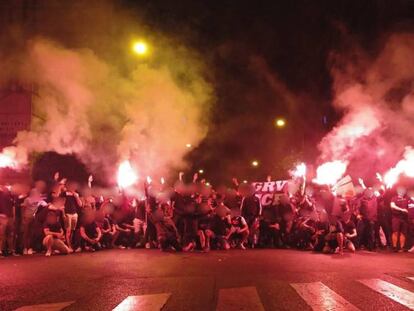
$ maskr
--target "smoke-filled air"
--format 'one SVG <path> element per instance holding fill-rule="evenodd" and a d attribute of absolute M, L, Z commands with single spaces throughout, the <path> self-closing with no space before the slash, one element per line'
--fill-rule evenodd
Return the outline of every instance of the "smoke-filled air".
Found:
<path fill-rule="evenodd" d="M 33 117 L 31 130 L 19 132 L 14 145 L 5 149 L 4 154 L 13 156 L 21 167 L 28 164 L 29 155 L 35 152 L 53 151 L 62 154 L 73 154 L 82 161 L 93 174 L 114 182 L 116 169 L 122 161 L 129 161 L 141 179 L 149 175 L 155 177 L 165 176 L 173 170 L 185 167 L 184 157 L 188 152 L 202 140 L 207 131 L 208 114 L 212 100 L 212 89 L 206 81 L 203 66 L 196 54 L 179 43 L 160 34 L 155 34 L 152 51 L 146 57 L 130 56 L 132 60 L 126 63 L 119 61 L 122 55 L 100 53 L 100 48 L 108 50 L 107 46 L 95 45 L 96 51 L 89 46 L 82 46 L 82 39 L 78 40 L 75 48 L 43 35 L 30 38 L 23 50 L 11 57 L 1 59 L 2 63 L 14 68 L 14 73 L 20 81 L 35 86 L 35 94 L 33 98 Z M 102 42 L 112 42 L 111 45 L 126 45 L 122 48 L 130 52 L 130 45 L 110 34 L 106 36 L 97 30 L 97 34 Z M 140 25 L 127 25 L 132 29 L 139 29 Z M 89 34 L 95 30 L 84 29 Z M 112 17 L 116 14 L 111 10 Z"/>
<path fill-rule="evenodd" d="M 332 162 L 331 165 L 344 173 L 344 165 L 355 175 L 363 177 L 368 176 L 374 176 L 377 171 L 384 173 L 391 167 L 395 166 L 404 155 L 406 159 L 410 154 L 409 146 L 414 144 L 412 136 L 414 132 L 414 58 L 414 36 L 406 34 L 389 35 L 383 43 L 377 56 L 369 56 L 360 49 L 354 48 L 350 54 L 334 54 L 331 61 L 334 90 L 334 107 L 344 114 L 338 124 L 324 137 L 319 145 L 320 153 L 320 162 Z"/>

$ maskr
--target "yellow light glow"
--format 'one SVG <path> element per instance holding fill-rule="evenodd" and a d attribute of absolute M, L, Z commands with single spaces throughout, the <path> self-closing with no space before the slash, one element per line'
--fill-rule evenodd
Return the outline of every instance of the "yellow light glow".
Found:
<path fill-rule="evenodd" d="M 191 148 L 193 146 L 189 143 L 187 143 L 186 146 L 187 148 Z"/>
<path fill-rule="evenodd" d="M 276 119 L 275 123 L 277 127 L 281 128 L 285 126 L 286 125 L 286 121 L 284 119 L 280 118 L 278 119 Z"/>
<path fill-rule="evenodd" d="M 251 161 L 253 162 L 251 163 L 253 167 L 257 167 L 259 164 L 260 163 L 256 160 L 253 160 L 255 161 Z"/>
<path fill-rule="evenodd" d="M 132 49 L 134 52 L 135 53 L 139 55 L 143 55 L 147 53 L 148 49 L 148 47 L 146 43 L 142 41 L 138 41 L 133 43 Z"/>
<path fill-rule="evenodd" d="M 198 173 L 199 172 L 201 174 L 205 173 L 204 172 L 204 170 L 203 169 L 199 169 Z"/>

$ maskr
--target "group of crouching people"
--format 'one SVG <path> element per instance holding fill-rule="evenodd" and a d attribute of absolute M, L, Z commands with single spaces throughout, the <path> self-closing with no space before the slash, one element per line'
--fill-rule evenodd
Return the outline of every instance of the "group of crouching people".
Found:
<path fill-rule="evenodd" d="M 4 186 L 0 194 L 0 255 L 30 255 L 36 252 L 45 252 L 46 256 L 86 251 L 95 251 L 107 248 L 156 248 L 165 251 L 200 251 L 207 252 L 211 249 L 252 248 L 293 248 L 318 252 L 342 254 L 344 250 L 354 251 L 360 247 L 371 251 L 381 248 L 389 248 L 398 251 L 413 251 L 414 217 L 414 203 L 402 188 L 395 193 L 389 192 L 376 193 L 370 188 L 351 198 L 336 197 L 327 187 L 314 191 L 310 186 L 301 194 L 281 194 L 273 204 L 262 207 L 252 185 L 235 183 L 232 188 L 220 187 L 214 189 L 204 183 L 185 184 L 180 180 L 169 192 L 164 185 L 157 187 L 147 184 L 144 198 L 138 199 L 122 193 L 117 196 L 98 197 L 84 191 L 82 196 L 78 191 L 78 184 L 72 181 L 55 184 L 48 188 L 44 182 L 38 180 L 27 194 L 17 196 Z"/>

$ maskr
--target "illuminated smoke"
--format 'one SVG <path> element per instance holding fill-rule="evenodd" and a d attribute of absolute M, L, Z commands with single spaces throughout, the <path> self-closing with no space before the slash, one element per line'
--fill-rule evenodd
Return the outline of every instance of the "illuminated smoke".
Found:
<path fill-rule="evenodd" d="M 319 146 L 321 152 L 319 162 L 340 160 L 349 163 L 348 171 L 352 174 L 374 177 L 376 171 L 385 171 L 399 160 L 406 147 L 410 144 L 414 130 L 414 70 L 414 61 L 412 56 L 414 52 L 414 36 L 406 34 L 394 34 L 389 36 L 382 46 L 375 59 L 371 59 L 368 55 L 359 49 L 344 49 L 348 52 L 337 53 L 331 62 L 334 81 L 334 106 L 344 115 L 338 123 L 322 140 Z M 392 177 L 394 173 L 390 173 L 388 179 Z"/>
<path fill-rule="evenodd" d="M 387 188 L 392 188 L 394 184 L 398 182 L 400 175 L 404 175 L 408 177 L 414 178 L 414 151 L 411 147 L 407 147 L 402 160 L 397 163 L 395 167 L 391 168 L 384 176 L 384 182 Z"/>
<path fill-rule="evenodd" d="M 13 149 L 11 148 L 9 148 L 0 153 L 0 168 L 6 168 L 4 167 L 13 168 L 18 168 L 18 163 L 16 159 L 16 156 Z"/>
<path fill-rule="evenodd" d="M 134 169 L 132 167 L 129 161 L 124 161 L 119 165 L 117 175 L 117 183 L 119 187 L 119 188 L 124 189 L 133 185 L 137 182 L 138 178 L 138 176 Z"/>
<path fill-rule="evenodd" d="M 312 180 L 314 182 L 321 185 L 332 185 L 336 184 L 339 179 L 345 174 L 347 166 L 347 163 L 342 161 L 338 161 L 327 162 L 323 164 L 318 167 L 316 173 L 316 178 Z"/>
<path fill-rule="evenodd" d="M 290 173 L 292 177 L 299 178 L 304 177 L 306 176 L 307 168 L 305 163 L 301 163 L 297 165 L 296 165 L 295 169 L 293 169 Z"/>
<path fill-rule="evenodd" d="M 69 48 L 55 40 L 43 37 L 32 38 L 28 43 L 24 52 L 18 53 L 14 60 L 16 79 L 24 83 L 36 85 L 36 91 L 33 97 L 33 116 L 31 130 L 19 132 L 13 146 L 6 148 L 3 153 L 12 154 L 14 159 L 22 166 L 28 164 L 29 154 L 52 151 L 62 154 L 72 154 L 79 158 L 98 179 L 114 183 L 118 164 L 127 159 L 137 169 L 141 176 L 149 175 L 155 177 L 167 176 L 172 170 L 185 167 L 184 157 L 191 149 L 186 144 L 196 147 L 206 134 L 212 97 L 212 88 L 205 80 L 205 70 L 197 55 L 183 46 L 179 46 L 158 34 L 153 49 L 154 56 L 148 55 L 145 60 L 135 58 L 133 62 L 119 60 L 128 56 L 115 54 L 103 57 L 98 49 L 86 48 Z M 129 44 L 110 35 L 101 34 L 105 32 L 97 27 L 93 29 L 80 30 L 105 37 L 101 40 L 111 45 L 97 45 L 103 52 L 120 51 L 113 46 L 122 46 L 129 51 Z M 1 59 L 2 64 L 11 63 L 10 59 Z M 110 15 L 111 20 L 121 21 L 116 16 Z M 59 21 L 54 20 L 55 25 L 59 28 Z M 133 30 L 137 26 L 126 25 Z M 81 41 L 77 46 L 83 46 Z"/>

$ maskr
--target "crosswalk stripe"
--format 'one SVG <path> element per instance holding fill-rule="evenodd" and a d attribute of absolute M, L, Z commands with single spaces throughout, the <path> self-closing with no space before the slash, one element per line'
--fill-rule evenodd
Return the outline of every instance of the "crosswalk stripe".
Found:
<path fill-rule="evenodd" d="M 360 282 L 368 287 L 381 294 L 413 310 L 414 310 L 414 293 L 387 282 L 380 279 L 365 279 L 358 282 Z"/>
<path fill-rule="evenodd" d="M 74 303 L 76 301 L 68 301 L 66 302 L 54 303 L 42 304 L 26 306 L 21 307 L 15 310 L 16 311 L 59 311 L 70 305 Z"/>
<path fill-rule="evenodd" d="M 406 277 L 412 281 L 414 281 L 414 277 Z"/>
<path fill-rule="evenodd" d="M 262 304 L 259 296 L 255 287 L 242 287 L 238 288 L 233 288 L 219 289 L 218 300 L 216 311 L 251 311 L 251 310 L 264 311 L 264 308 Z"/>
<path fill-rule="evenodd" d="M 158 311 L 162 309 L 171 295 L 170 293 L 162 293 L 160 294 L 154 294 L 134 296 L 129 296 L 122 301 L 117 307 L 112 310 L 114 311 L 136 311 L 140 310 L 151 311 Z"/>
<path fill-rule="evenodd" d="M 357 308 L 341 296 L 322 283 L 320 282 L 315 282 L 311 283 L 296 283 L 290 284 L 296 291 L 314 311 L 322 311 L 331 310 L 340 311 L 338 310 L 347 311 L 355 311 L 360 309 Z"/>

